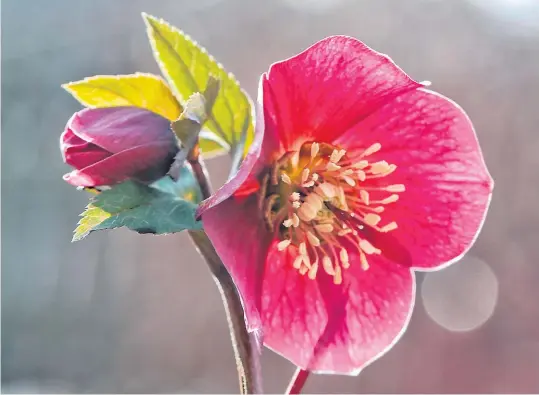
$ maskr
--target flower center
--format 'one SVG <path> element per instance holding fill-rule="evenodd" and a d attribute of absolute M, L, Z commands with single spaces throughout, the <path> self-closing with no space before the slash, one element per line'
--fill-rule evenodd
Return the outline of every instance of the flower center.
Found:
<path fill-rule="evenodd" d="M 280 240 L 276 247 L 281 251 L 292 254 L 294 267 L 302 275 L 307 274 L 309 278 L 315 279 L 320 268 L 333 278 L 335 284 L 342 283 L 343 271 L 350 267 L 348 251 L 355 249 L 359 255 L 362 269 L 369 269 L 368 255 L 381 254 L 381 250 L 372 245 L 364 236 L 363 229 L 367 226 L 380 232 L 388 232 L 397 228 L 396 222 L 386 222 L 383 226 L 381 215 L 385 205 L 396 202 L 406 186 L 400 184 L 380 186 L 373 180 L 384 177 L 395 171 L 396 165 L 381 161 L 371 162 L 368 157 L 380 150 L 382 145 L 376 143 L 362 151 L 349 154 L 343 149 L 324 143 L 309 142 L 304 144 L 299 151 L 287 153 L 281 157 L 264 177 L 259 199 L 260 206 L 264 211 L 264 217 L 269 229 L 276 232 Z"/>

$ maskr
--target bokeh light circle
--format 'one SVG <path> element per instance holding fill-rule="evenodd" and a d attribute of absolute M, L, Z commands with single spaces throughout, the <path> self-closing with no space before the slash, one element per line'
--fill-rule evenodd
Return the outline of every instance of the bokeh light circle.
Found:
<path fill-rule="evenodd" d="M 458 262 L 443 270 L 426 274 L 421 287 L 421 298 L 424 306 L 431 319 L 444 328 L 451 331 L 470 331 L 476 329 L 487 321 L 493 313 L 497 302 L 498 292 L 498 279 L 487 263 L 473 256 L 466 256 Z"/>

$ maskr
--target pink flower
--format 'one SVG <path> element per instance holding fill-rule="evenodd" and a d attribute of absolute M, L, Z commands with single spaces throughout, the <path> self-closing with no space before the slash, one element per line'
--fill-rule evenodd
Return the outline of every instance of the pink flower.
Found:
<path fill-rule="evenodd" d="M 256 138 L 237 175 L 198 208 L 205 229 L 240 291 L 250 329 L 262 328 L 265 344 L 303 369 L 353 375 L 392 347 L 406 328 L 413 307 L 415 290 L 413 270 L 429 270 L 441 268 L 461 257 L 472 245 L 484 220 L 493 185 L 485 165 L 472 124 L 459 105 L 412 80 L 388 58 L 353 38 L 337 36 L 324 39 L 298 55 L 273 65 L 261 78 Z"/>
<path fill-rule="evenodd" d="M 144 182 L 151 182 L 163 176 L 168 172 L 178 148 L 175 137 L 170 127 L 170 121 L 152 112 L 134 107 L 114 107 L 106 108 L 84 109 L 74 114 L 68 122 L 60 140 L 61 149 L 65 163 L 77 169 L 63 176 L 65 180 L 72 185 L 86 187 L 116 184 L 131 178 Z"/>

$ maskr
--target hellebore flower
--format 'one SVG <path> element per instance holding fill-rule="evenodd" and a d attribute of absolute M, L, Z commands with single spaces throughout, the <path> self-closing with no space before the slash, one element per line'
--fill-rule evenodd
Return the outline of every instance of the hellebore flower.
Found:
<path fill-rule="evenodd" d="M 61 151 L 65 162 L 76 169 L 63 177 L 71 185 L 89 187 L 117 184 L 131 178 L 143 182 L 151 182 L 165 175 L 168 171 L 178 150 L 176 139 L 170 127 L 170 121 L 150 111 L 134 107 L 113 107 L 109 108 L 88 108 L 75 113 L 68 122 L 60 140 Z"/>
<path fill-rule="evenodd" d="M 472 124 L 461 108 L 453 102 L 412 80 L 388 58 L 353 38 L 337 36 L 324 39 L 298 55 L 273 65 L 261 79 L 255 140 L 238 173 L 198 209 L 205 229 L 234 280 L 242 297 L 249 329 L 262 329 L 265 344 L 303 369 L 328 373 L 355 374 L 390 348 L 405 330 L 413 307 L 415 288 L 413 271 L 439 268 L 456 260 L 470 248 L 482 225 L 490 199 L 493 183 L 484 163 Z"/>

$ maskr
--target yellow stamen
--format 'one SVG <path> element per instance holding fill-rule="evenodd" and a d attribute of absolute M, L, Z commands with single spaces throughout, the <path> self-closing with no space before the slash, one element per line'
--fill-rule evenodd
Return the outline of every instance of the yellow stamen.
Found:
<path fill-rule="evenodd" d="M 355 186 L 356 184 L 355 180 L 348 176 L 345 175 L 342 177 L 347 184 L 351 186 Z"/>
<path fill-rule="evenodd" d="M 308 272 L 308 275 L 309 279 L 314 280 L 316 277 L 317 272 L 318 268 L 318 264 L 316 261 L 311 267 Z"/>
<path fill-rule="evenodd" d="M 293 213 L 291 219 L 293 228 L 294 227 L 298 227 L 300 223 L 300 220 L 297 214 Z"/>
<path fill-rule="evenodd" d="M 281 177 L 282 181 L 285 182 L 285 183 L 290 185 L 291 184 L 291 180 L 289 176 L 286 174 L 282 174 Z"/>
<path fill-rule="evenodd" d="M 358 179 L 361 181 L 365 181 L 366 177 L 366 175 L 364 171 L 362 170 L 357 170 L 356 174 L 357 174 Z"/>
<path fill-rule="evenodd" d="M 381 218 L 379 215 L 371 213 L 369 213 L 364 216 L 364 220 L 368 225 L 375 226 L 380 222 Z"/>
<path fill-rule="evenodd" d="M 349 257 L 347 252 L 346 249 L 342 248 L 341 249 L 339 255 L 343 268 L 348 268 L 349 266 Z"/>
<path fill-rule="evenodd" d="M 319 151 L 319 144 L 315 142 L 316 143 L 312 143 L 311 148 L 311 158 L 312 158 L 316 157 Z"/>
<path fill-rule="evenodd" d="M 331 276 L 335 275 L 335 272 L 331 258 L 327 257 L 329 256 L 324 256 L 322 260 L 322 265 L 324 270 L 327 274 Z"/>
<path fill-rule="evenodd" d="M 379 174 L 387 172 L 390 168 L 389 164 L 385 161 L 380 161 L 372 164 L 371 165 L 370 171 L 374 174 Z"/>
<path fill-rule="evenodd" d="M 393 184 L 395 185 L 390 185 L 385 188 L 386 191 L 391 192 L 404 192 L 405 190 L 405 185 L 401 184 Z"/>
<path fill-rule="evenodd" d="M 380 201 L 379 203 L 383 204 L 387 204 L 395 202 L 399 199 L 399 195 L 395 194 L 394 194 Z"/>
<path fill-rule="evenodd" d="M 368 241 L 364 239 L 362 239 L 359 244 L 359 247 L 367 254 L 377 254 L 381 252 L 380 250 L 376 248 Z"/>
<path fill-rule="evenodd" d="M 360 259 L 362 271 L 363 270 L 365 271 L 369 269 L 369 265 L 366 256 L 364 254 L 360 254 Z"/>
<path fill-rule="evenodd" d="M 332 162 L 329 162 L 326 167 L 327 171 L 335 171 L 340 169 L 341 167 Z"/>
<path fill-rule="evenodd" d="M 316 225 L 315 228 L 318 232 L 323 233 L 330 233 L 333 231 L 334 227 L 330 224 L 318 224 L 320 225 Z"/>
<path fill-rule="evenodd" d="M 294 201 L 292 204 L 293 208 L 297 209 L 300 208 L 301 204 L 299 201 Z"/>
<path fill-rule="evenodd" d="M 374 153 L 379 151 L 381 148 L 381 144 L 379 143 L 374 143 L 368 148 L 364 151 L 362 155 L 363 157 L 368 156 Z"/>
<path fill-rule="evenodd" d="M 288 239 L 284 239 L 286 240 L 283 240 L 277 244 L 277 249 L 280 251 L 282 251 L 286 249 L 291 243 L 292 242 Z"/>
<path fill-rule="evenodd" d="M 307 243 L 303 242 L 299 245 L 299 253 L 304 256 L 308 255 L 307 254 L 306 244 Z"/>
<path fill-rule="evenodd" d="M 302 255 L 298 255 L 295 259 L 293 263 L 293 267 L 296 269 L 300 269 L 301 265 L 303 261 L 303 257 Z"/>
<path fill-rule="evenodd" d="M 369 205 L 369 193 L 365 190 L 361 189 L 363 190 L 360 190 L 360 197 L 363 202 L 367 205 Z"/>
<path fill-rule="evenodd" d="M 312 232 L 308 231 L 306 232 L 309 242 L 315 247 L 320 245 L 320 241 Z"/>
<path fill-rule="evenodd" d="M 302 183 L 306 183 L 309 177 L 310 172 L 309 168 L 305 168 L 302 173 L 302 177 L 301 181 Z"/>
<path fill-rule="evenodd" d="M 315 188 L 315 192 L 322 196 L 331 199 L 337 194 L 333 185 L 329 183 L 322 183 Z"/>
<path fill-rule="evenodd" d="M 322 198 L 318 194 L 314 193 L 310 193 L 305 199 L 305 204 L 309 204 L 313 206 L 316 211 L 320 211 L 322 209 L 324 202 Z"/>
<path fill-rule="evenodd" d="M 388 232 L 398 228 L 396 227 L 398 227 L 396 222 L 392 222 L 384 226 L 379 230 L 382 232 Z"/>
<path fill-rule="evenodd" d="M 369 164 L 370 163 L 366 160 L 360 160 L 352 165 L 353 168 L 358 169 L 362 169 L 366 168 Z"/>
<path fill-rule="evenodd" d="M 342 272 L 340 266 L 336 266 L 335 269 L 335 274 L 333 278 L 334 284 L 338 285 L 342 283 Z"/>

